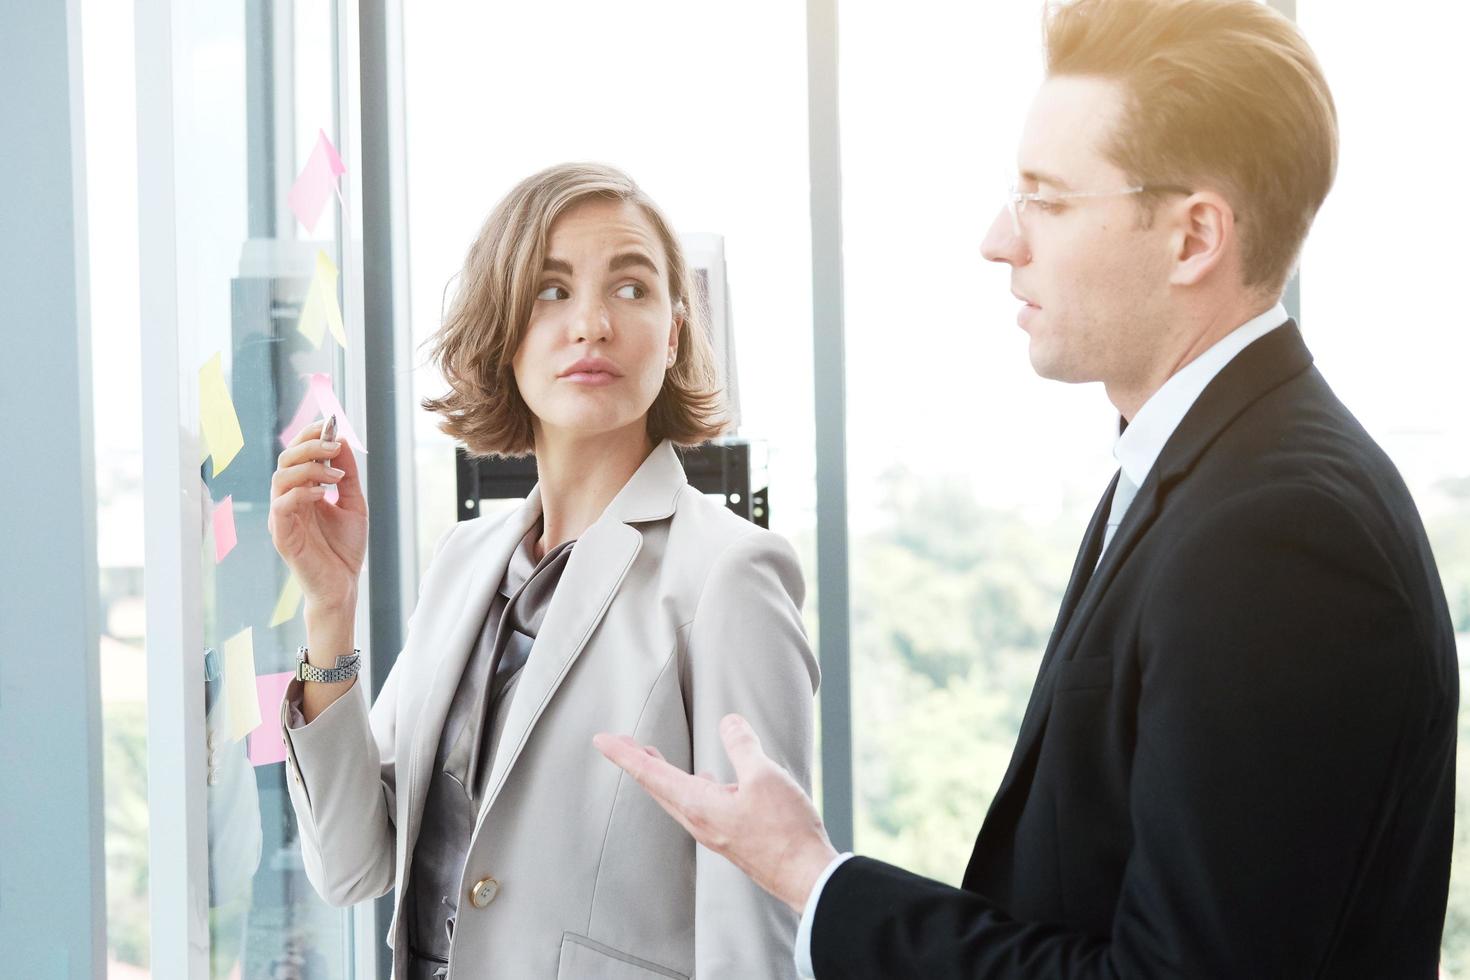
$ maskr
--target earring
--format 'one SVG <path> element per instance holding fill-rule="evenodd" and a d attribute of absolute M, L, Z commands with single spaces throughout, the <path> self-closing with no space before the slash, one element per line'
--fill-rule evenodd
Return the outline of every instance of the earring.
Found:
<path fill-rule="evenodd" d="M 670 351 L 667 362 L 667 366 L 671 367 L 675 364 L 676 358 L 676 351 Z"/>

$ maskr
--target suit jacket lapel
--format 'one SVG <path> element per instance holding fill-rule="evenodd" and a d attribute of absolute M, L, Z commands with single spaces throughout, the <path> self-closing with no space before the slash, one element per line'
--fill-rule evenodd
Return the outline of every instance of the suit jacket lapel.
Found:
<path fill-rule="evenodd" d="M 492 766 L 487 790 L 477 822 L 476 834 L 539 720 L 610 606 L 641 548 L 642 535 L 632 524 L 665 519 L 673 514 L 678 495 L 688 481 L 671 444 L 666 441 L 657 446 L 599 518 L 575 544 L 510 701 Z"/>
<path fill-rule="evenodd" d="M 1113 578 L 1154 521 L 1169 491 L 1188 473 L 1211 443 L 1247 408 L 1269 392 L 1310 367 L 1312 359 L 1293 320 L 1267 334 L 1238 353 L 1205 388 L 1169 438 L 1135 498 L 1061 634 L 1053 661 L 1069 660 L 1076 651 L 1082 633 Z"/>
<path fill-rule="evenodd" d="M 1093 578 L 1113 498 L 1118 482 L 1118 474 L 1115 474 L 1091 518 L 1079 549 L 1043 659 L 1039 673 L 1044 673 L 1054 657 L 1062 636 L 1085 590 Z"/>
<path fill-rule="evenodd" d="M 991 813 L 1000 811 L 1003 799 L 1028 769 L 1045 728 L 1058 663 L 1070 659 L 1076 652 L 1083 632 L 1114 577 L 1156 518 L 1170 490 L 1190 469 L 1219 434 L 1254 402 L 1311 366 L 1312 359 L 1293 320 L 1255 341 L 1229 362 L 1204 390 L 1169 439 L 1094 571 L 1117 477 L 1094 513 L 1078 557 L 1028 705 L 1008 769 L 994 798 Z"/>
<path fill-rule="evenodd" d="M 504 576 L 511 554 L 530 529 L 541 517 L 539 490 L 533 489 L 522 506 L 497 527 L 479 547 L 475 563 L 468 571 L 463 607 L 458 617 L 435 635 L 419 642 L 433 645 L 444 652 L 435 670 L 416 725 L 408 765 L 408 781 L 404 792 L 408 804 L 407 851 L 411 854 L 425 806 L 429 781 L 426 777 L 432 766 L 449 708 L 467 662 L 473 651 L 493 597 Z M 400 853 L 400 883 L 406 866 L 407 855 Z"/>
<path fill-rule="evenodd" d="M 1156 466 L 1141 486 L 1096 569 L 1084 587 L 1075 608 L 1055 640 L 1056 648 L 1047 672 L 1048 700 L 1051 677 L 1055 674 L 1055 664 L 1070 659 L 1076 651 L 1078 640 L 1116 573 L 1157 516 L 1161 500 L 1159 472 Z"/>

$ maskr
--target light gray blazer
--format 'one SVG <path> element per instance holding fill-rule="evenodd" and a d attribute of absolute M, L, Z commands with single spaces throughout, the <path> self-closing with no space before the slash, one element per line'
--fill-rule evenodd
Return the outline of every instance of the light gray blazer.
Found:
<path fill-rule="evenodd" d="M 736 517 L 689 486 L 671 444 L 660 444 L 575 546 L 505 716 L 484 803 L 468 853 L 452 950 L 451 976 L 465 978 L 758 978 L 795 976 L 791 952 L 797 917 L 722 858 L 703 849 L 590 743 L 596 732 L 627 733 L 658 748 L 672 765 L 734 781 L 716 726 L 724 713 L 739 712 L 751 721 L 767 753 L 810 788 L 813 698 L 820 676 L 799 615 L 805 589 L 795 555 L 785 540 Z M 359 683 L 307 726 L 287 732 L 289 785 L 309 879 L 327 902 L 343 906 L 380 896 L 407 881 L 435 753 L 452 696 L 513 550 L 541 514 L 535 490 L 510 515 L 459 522 L 442 540 L 423 580 L 404 648 L 370 711 Z M 400 886 L 390 933 L 397 977 L 405 975 Z M 492 900 L 478 908 L 468 893 L 487 877 L 498 885 Z"/>

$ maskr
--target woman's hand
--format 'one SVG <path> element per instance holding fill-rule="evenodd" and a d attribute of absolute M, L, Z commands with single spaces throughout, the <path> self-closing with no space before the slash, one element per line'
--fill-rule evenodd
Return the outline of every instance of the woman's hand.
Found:
<path fill-rule="evenodd" d="M 280 456 L 272 480 L 268 525 L 274 546 L 299 581 L 309 607 L 340 609 L 350 615 L 356 601 L 356 588 L 367 545 L 368 511 L 352 449 L 343 441 L 324 442 L 319 439 L 324 423 L 316 422 L 302 430 Z M 328 485 L 336 484 L 340 496 L 335 506 L 324 499 Z"/>

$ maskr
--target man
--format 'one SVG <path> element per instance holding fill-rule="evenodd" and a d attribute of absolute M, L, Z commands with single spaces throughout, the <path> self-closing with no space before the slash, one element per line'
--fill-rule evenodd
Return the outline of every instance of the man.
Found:
<path fill-rule="evenodd" d="M 598 736 L 598 748 L 638 779 L 696 838 L 803 913 L 797 964 L 815 977 L 1434 977 L 1446 900 L 1453 820 L 1457 660 L 1446 603 L 1422 525 L 1396 470 L 1330 390 L 1278 300 L 1336 168 L 1336 113 L 1316 60 L 1291 23 L 1255 0 L 1081 0 L 1049 14 L 1046 77 L 1031 108 L 1019 151 L 1020 183 L 982 245 L 986 258 L 1009 264 L 1035 371 L 1063 382 L 1101 381 L 1122 418 L 1117 474 L 1088 528 L 1006 773 L 958 890 L 830 847 L 816 811 L 735 715 L 720 722 L 738 782 L 730 786 L 678 771 L 624 737 Z"/>

